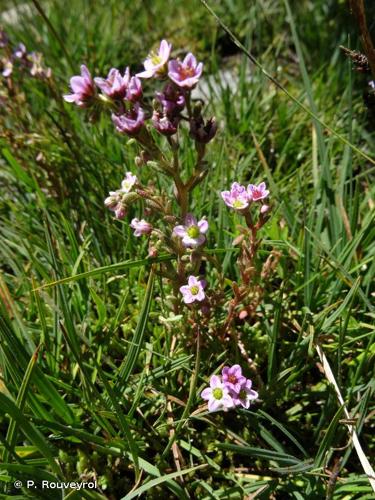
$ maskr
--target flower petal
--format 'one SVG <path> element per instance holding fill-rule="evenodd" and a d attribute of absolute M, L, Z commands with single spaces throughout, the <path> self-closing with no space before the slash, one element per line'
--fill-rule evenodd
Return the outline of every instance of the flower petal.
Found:
<path fill-rule="evenodd" d="M 184 226 L 180 225 L 176 226 L 175 227 L 173 230 L 173 234 L 174 234 L 182 238 L 186 235 L 186 231 Z"/>
<path fill-rule="evenodd" d="M 207 231 L 209 227 L 208 221 L 204 219 L 200 220 L 197 224 L 199 228 L 201 233 L 205 234 Z"/>
<path fill-rule="evenodd" d="M 220 377 L 216 375 L 212 375 L 210 379 L 210 387 L 213 389 L 220 387 L 222 387 L 222 385 Z"/>
<path fill-rule="evenodd" d="M 208 388 L 205 388 L 201 393 L 201 397 L 206 400 L 209 400 L 212 394 L 212 390 L 209 386 Z"/>
<path fill-rule="evenodd" d="M 220 400 L 217 400 L 213 398 L 209 400 L 208 405 L 208 410 L 211 412 L 219 411 L 220 410 L 222 406 Z"/>

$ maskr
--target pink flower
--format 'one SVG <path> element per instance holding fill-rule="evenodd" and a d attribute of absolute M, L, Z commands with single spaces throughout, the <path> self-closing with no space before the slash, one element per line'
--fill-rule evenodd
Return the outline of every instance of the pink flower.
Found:
<path fill-rule="evenodd" d="M 176 226 L 173 230 L 173 234 L 178 236 L 182 239 L 182 243 L 185 247 L 189 247 L 194 248 L 199 246 L 203 244 L 206 240 L 205 235 L 208 229 L 208 222 L 204 219 L 202 219 L 198 222 L 196 218 L 191 214 L 187 214 L 185 218 L 185 224 Z"/>
<path fill-rule="evenodd" d="M 125 217 L 126 213 L 126 207 L 122 202 L 123 192 L 122 190 L 118 190 L 116 191 L 110 191 L 109 195 L 110 196 L 105 199 L 104 203 L 107 208 L 115 213 L 115 217 L 118 219 L 122 219 Z"/>
<path fill-rule="evenodd" d="M 35 77 L 44 78 L 50 78 L 52 73 L 52 72 L 51 68 L 45 68 L 43 65 L 43 55 L 37 52 L 31 52 L 28 56 L 28 61 L 31 63 L 30 74 Z"/>
<path fill-rule="evenodd" d="M 127 213 L 125 200 L 123 196 L 130 192 L 133 187 L 137 181 L 137 177 L 130 172 L 126 172 L 125 177 L 121 183 L 121 188 L 115 191 L 110 191 L 109 195 L 104 202 L 105 206 L 115 213 L 115 217 L 118 219 L 123 219 Z"/>
<path fill-rule="evenodd" d="M 130 77 L 130 71 L 127 67 L 122 77 L 119 70 L 112 68 L 109 72 L 106 79 L 97 77 L 94 80 L 97 86 L 101 89 L 104 94 L 113 99 L 126 99 L 130 101 L 135 101 L 141 97 L 142 93 L 141 81 L 135 77 Z"/>
<path fill-rule="evenodd" d="M 139 100 L 142 95 L 142 87 L 140 79 L 136 77 L 131 77 L 127 90 L 126 97 L 127 100 L 133 102 Z"/>
<path fill-rule="evenodd" d="M 128 111 L 121 115 L 112 114 L 112 120 L 115 126 L 117 131 L 121 133 L 125 133 L 132 136 L 137 134 L 141 128 L 144 124 L 145 115 L 143 109 L 136 102 L 133 107 Z"/>
<path fill-rule="evenodd" d="M 73 76 L 70 80 L 70 84 L 73 94 L 64 95 L 63 97 L 66 102 L 74 103 L 80 107 L 86 107 L 91 103 L 93 98 L 95 94 L 95 88 L 92 80 L 91 75 L 88 69 L 85 65 L 81 65 L 81 76 Z"/>
<path fill-rule="evenodd" d="M 198 63 L 195 57 L 192 53 L 188 53 L 182 62 L 179 60 L 171 60 L 168 65 L 168 75 L 171 80 L 177 85 L 184 88 L 191 89 L 197 84 L 202 73 L 203 67 L 203 63 Z"/>
<path fill-rule="evenodd" d="M 269 190 L 266 189 L 266 184 L 267 183 L 263 182 L 258 185 L 258 186 L 251 184 L 247 187 L 248 196 L 250 201 L 256 201 L 261 200 L 265 198 L 269 195 Z"/>
<path fill-rule="evenodd" d="M 178 124 L 178 119 L 174 118 L 170 118 L 166 115 L 155 110 L 152 116 L 152 122 L 157 131 L 163 135 L 170 136 L 177 132 Z"/>
<path fill-rule="evenodd" d="M 170 55 L 172 45 L 167 42 L 166 40 L 162 40 L 159 49 L 157 53 L 151 52 L 147 58 L 144 62 L 145 71 L 137 74 L 136 76 L 142 78 L 150 78 L 154 76 L 162 76 L 165 71 L 165 67 Z"/>
<path fill-rule="evenodd" d="M 12 74 L 13 70 L 13 64 L 11 60 L 9 59 L 3 59 L 5 60 L 1 61 L 3 63 L 3 67 L 2 76 L 4 77 L 8 77 Z"/>
<path fill-rule="evenodd" d="M 240 365 L 236 364 L 231 367 L 227 366 L 223 367 L 222 374 L 223 382 L 228 389 L 229 390 L 238 393 L 246 382 L 246 378 L 242 374 L 242 370 Z"/>
<path fill-rule="evenodd" d="M 234 407 L 234 403 L 232 398 L 230 395 L 228 390 L 225 386 L 221 381 L 219 376 L 213 375 L 210 380 L 210 386 L 202 391 L 201 396 L 204 399 L 208 401 L 208 410 L 211 412 L 222 410 L 226 411 L 226 410 Z"/>
<path fill-rule="evenodd" d="M 132 188 L 137 181 L 138 180 L 136 175 L 133 175 L 132 172 L 126 172 L 126 173 L 125 177 L 121 183 L 121 192 L 126 193 L 130 192 Z"/>
<path fill-rule="evenodd" d="M 163 108 L 163 112 L 169 116 L 174 116 L 180 112 L 184 108 L 185 104 L 185 98 L 180 89 L 175 86 L 169 81 L 165 86 L 162 92 L 157 92 L 156 95 L 157 100 L 159 101 Z"/>
<path fill-rule="evenodd" d="M 103 78 L 99 77 L 94 78 L 95 84 L 99 87 L 102 92 L 111 98 L 116 99 L 121 99 L 125 98 L 127 91 L 128 86 L 130 79 L 130 71 L 127 67 L 122 77 L 119 70 L 113 67 L 109 72 L 107 78 Z"/>
<path fill-rule="evenodd" d="M 136 218 L 133 218 L 131 222 L 130 227 L 135 230 L 133 234 L 137 237 L 150 234 L 153 228 L 153 226 L 149 223 L 143 219 L 140 220 Z"/>
<path fill-rule="evenodd" d="M 26 57 L 27 53 L 25 45 L 23 43 L 19 43 L 15 50 L 13 54 L 14 56 L 15 57 L 19 59 L 23 59 Z"/>
<path fill-rule="evenodd" d="M 249 197 L 245 187 L 236 182 L 234 182 L 231 187 L 231 191 L 224 191 L 220 193 L 226 205 L 232 208 L 239 210 L 246 208 L 249 204 Z"/>
<path fill-rule="evenodd" d="M 250 407 L 251 401 L 256 400 L 259 396 L 257 392 L 252 389 L 252 381 L 249 379 L 245 379 L 246 381 L 241 387 L 237 394 L 235 395 L 232 394 L 234 404 L 237 406 L 241 406 L 247 409 Z"/>
<path fill-rule="evenodd" d="M 188 280 L 188 284 L 180 287 L 180 292 L 182 293 L 185 304 L 189 304 L 198 301 L 203 301 L 205 298 L 204 288 L 206 284 L 204 280 L 200 280 L 194 276 L 189 276 Z"/>

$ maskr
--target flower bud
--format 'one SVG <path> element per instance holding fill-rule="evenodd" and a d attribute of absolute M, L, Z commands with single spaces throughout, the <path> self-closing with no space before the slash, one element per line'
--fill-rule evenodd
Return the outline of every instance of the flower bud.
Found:
<path fill-rule="evenodd" d="M 158 251 L 155 246 L 151 246 L 149 247 L 148 256 L 151 258 L 156 258 L 158 255 Z"/>
<path fill-rule="evenodd" d="M 212 140 L 216 134 L 217 130 L 217 123 L 214 117 L 210 119 L 205 123 L 202 117 L 193 118 L 190 122 L 190 136 L 197 142 L 206 144 Z"/>
<path fill-rule="evenodd" d="M 132 192 L 127 193 L 123 194 L 121 201 L 124 205 L 129 205 L 138 199 L 139 199 L 139 197 L 138 193 Z"/>

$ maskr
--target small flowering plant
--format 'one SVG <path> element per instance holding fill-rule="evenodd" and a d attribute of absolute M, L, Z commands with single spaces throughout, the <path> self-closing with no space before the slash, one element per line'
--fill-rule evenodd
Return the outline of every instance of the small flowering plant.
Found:
<path fill-rule="evenodd" d="M 232 367 L 226 366 L 223 368 L 221 377 L 213 374 L 210 379 L 210 387 L 204 389 L 201 394 L 201 397 L 208 402 L 208 408 L 209 412 L 213 412 L 221 410 L 226 411 L 238 407 L 248 409 L 252 401 L 258 399 L 258 393 L 252 389 L 252 381 L 242 375 L 242 369 L 240 365 L 233 365 Z"/>
<path fill-rule="evenodd" d="M 174 318 L 184 318 L 179 327 L 172 331 L 175 338 L 183 338 L 188 346 L 206 332 L 216 341 L 226 341 L 232 336 L 248 366 L 257 376 L 256 367 L 249 356 L 236 323 L 254 317 L 262 295 L 259 279 L 273 267 L 267 262 L 261 270 L 256 261 L 260 240 L 258 233 L 268 219 L 270 207 L 267 201 L 270 194 L 265 182 L 246 185 L 234 180 L 228 189 L 221 191 L 221 201 L 246 223 L 233 243 L 240 246 L 238 255 L 239 281 L 232 283 L 233 296 L 228 298 L 228 282 L 209 239 L 209 220 L 193 206 L 192 193 L 211 171 L 207 154 L 208 146 L 219 130 L 215 117 L 205 115 L 206 106 L 202 99 L 193 99 L 192 91 L 203 76 L 203 64 L 190 52 L 183 58 L 174 57 L 172 44 L 164 39 L 155 51 L 151 51 L 143 62 L 144 70 L 132 75 L 129 69 L 111 68 L 106 77 L 93 76 L 85 65 L 81 65 L 81 75 L 70 78 L 71 93 L 64 96 L 65 101 L 85 110 L 92 122 L 99 113 L 107 113 L 120 138 L 127 137 L 136 150 L 134 165 L 126 173 L 118 188 L 110 191 L 104 203 L 118 221 L 129 225 L 135 238 L 143 240 L 148 246 L 148 256 L 153 261 L 162 255 L 157 268 L 158 274 L 171 291 L 165 301 Z M 259 396 L 252 388 L 252 381 L 244 376 L 240 365 L 224 366 L 221 376 L 212 376 L 208 387 L 200 394 L 208 403 L 209 411 L 226 410 L 238 407 L 247 408 Z M 187 146 L 193 159 L 192 168 L 184 168 Z M 171 189 L 162 189 L 159 176 L 166 178 Z M 152 90 L 154 99 L 148 98 Z"/>

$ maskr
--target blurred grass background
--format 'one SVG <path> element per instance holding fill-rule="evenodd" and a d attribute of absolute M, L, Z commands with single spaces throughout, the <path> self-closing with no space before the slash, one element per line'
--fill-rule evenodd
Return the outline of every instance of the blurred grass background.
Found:
<path fill-rule="evenodd" d="M 368 457 L 373 451 L 374 269 L 374 165 L 316 123 L 247 61 L 199 1 L 81 1 L 1 2 L 3 12 L 18 8 L 17 23 L 1 22 L 12 41 L 42 53 L 54 76 L 54 88 L 15 71 L 16 93 L 10 97 L 1 82 L 0 132 L 1 150 L 0 253 L 1 257 L 0 434 L 2 457 L 0 472 L 4 495 L 14 496 L 13 478 L 98 479 L 102 493 L 80 492 L 76 498 L 131 498 L 130 489 L 143 487 L 145 498 L 243 498 L 258 491 L 258 498 L 372 498 L 371 488 L 354 452 L 334 391 L 326 380 L 313 345 L 323 345 Z M 70 78 L 84 62 L 95 75 L 104 75 L 112 67 L 139 69 L 144 58 L 162 37 L 172 42 L 176 54 L 192 51 L 204 62 L 211 93 L 207 108 L 220 122 L 220 130 L 208 153 L 211 170 L 203 185 L 193 193 L 192 211 L 210 218 L 209 247 L 223 253 L 224 268 L 229 280 L 237 277 L 232 241 L 239 221 L 220 201 L 219 192 L 234 182 L 267 181 L 272 190 L 273 216 L 263 231 L 261 255 L 264 262 L 273 250 L 282 253 L 276 272 L 265 284 L 264 300 L 253 321 L 237 325 L 250 355 L 255 361 L 264 384 L 260 391 L 261 401 L 249 412 L 188 417 L 177 437 L 185 468 L 205 466 L 178 479 L 172 453 L 162 456 L 169 440 L 169 416 L 178 423 L 188 396 L 195 355 L 194 347 L 179 342 L 171 358 L 171 334 L 180 328 L 183 320 L 168 321 L 168 289 L 150 278 L 145 249 L 132 235 L 126 223 L 115 222 L 102 205 L 107 192 L 117 186 L 127 170 L 135 171 L 136 147 L 115 133 L 108 117 L 88 124 L 79 110 L 62 102 Z M 369 77 L 354 72 L 338 46 L 358 47 L 357 33 L 346 2 L 326 1 L 223 1 L 209 4 L 269 72 L 323 120 L 371 158 L 374 151 L 373 121 L 361 98 Z M 208 333 L 202 355 L 199 380 L 201 389 L 220 363 L 242 361 L 235 342 L 222 345 Z M 86 272 L 88 277 L 34 292 L 38 285 Z M 187 173 L 194 163 L 186 139 L 183 159 Z M 221 72 L 224 67 L 232 72 L 235 89 L 226 84 Z M 136 174 L 146 183 L 153 175 L 144 168 Z M 161 187 L 170 193 L 169 181 L 161 179 Z M 37 12 L 36 5 L 41 7 L 51 26 Z M 135 340 L 143 345 L 134 352 Z M 34 492 L 23 490 L 23 499 Z M 197 392 L 195 407 L 202 403 Z M 48 499 L 50 492 L 37 492 Z"/>

